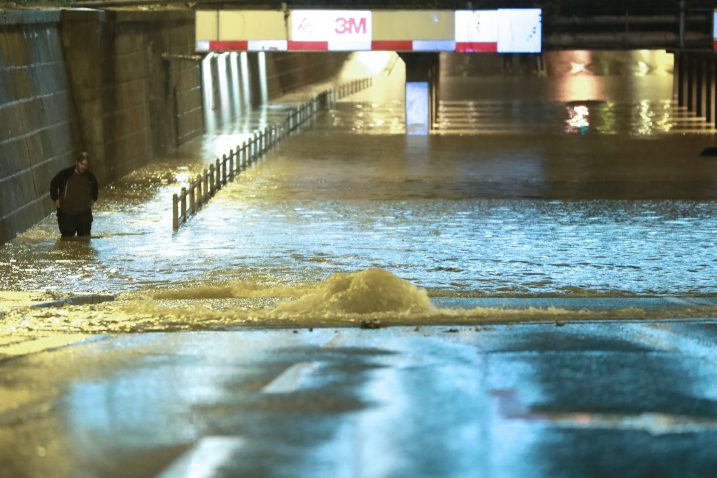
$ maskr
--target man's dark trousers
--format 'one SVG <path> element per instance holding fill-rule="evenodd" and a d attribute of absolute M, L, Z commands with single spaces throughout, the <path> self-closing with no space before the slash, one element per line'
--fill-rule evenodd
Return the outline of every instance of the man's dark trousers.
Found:
<path fill-rule="evenodd" d="M 58 224 L 62 237 L 72 237 L 76 235 L 82 237 L 89 237 L 91 233 L 91 227 L 93 219 L 91 209 L 79 214 L 67 214 L 57 210 L 57 218 Z"/>

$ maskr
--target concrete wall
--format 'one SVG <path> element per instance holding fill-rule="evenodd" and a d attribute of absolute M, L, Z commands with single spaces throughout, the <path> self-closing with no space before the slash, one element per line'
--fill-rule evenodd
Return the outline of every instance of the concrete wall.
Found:
<path fill-rule="evenodd" d="M 0 16 L 0 243 L 29 227 L 52 210 L 52 204 L 48 197 L 49 181 L 56 171 L 71 164 L 77 151 L 76 123 L 58 26 L 60 19 L 60 12 L 17 12 L 9 11 Z"/>
<path fill-rule="evenodd" d="M 64 10 L 62 16 L 62 37 L 65 55 L 81 127 L 79 133 L 81 143 L 93 159 L 92 167 L 101 183 L 106 184 L 149 162 L 154 158 L 167 153 L 203 131 L 201 87 L 199 61 L 191 58 L 194 49 L 193 38 L 194 19 L 191 11 L 130 11 Z"/>
<path fill-rule="evenodd" d="M 347 57 L 348 53 L 335 52 L 331 53 L 309 52 L 289 52 L 287 53 L 267 53 L 267 78 L 269 99 L 281 95 L 301 87 L 329 79 L 339 72 Z"/>

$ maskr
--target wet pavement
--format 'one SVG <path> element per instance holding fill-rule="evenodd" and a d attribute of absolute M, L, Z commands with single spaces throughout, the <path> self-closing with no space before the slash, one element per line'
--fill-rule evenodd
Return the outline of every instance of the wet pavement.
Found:
<path fill-rule="evenodd" d="M 717 409 L 713 384 L 717 378 L 717 323 L 710 319 L 651 322 L 538 323 L 513 325 L 395 327 L 372 330 L 337 328 L 136 334 L 96 337 L 69 348 L 1 361 L 0 475 L 11 477 L 225 477 L 248 476 L 277 477 L 348 476 L 352 477 L 587 476 L 710 476 L 717 467 Z"/>

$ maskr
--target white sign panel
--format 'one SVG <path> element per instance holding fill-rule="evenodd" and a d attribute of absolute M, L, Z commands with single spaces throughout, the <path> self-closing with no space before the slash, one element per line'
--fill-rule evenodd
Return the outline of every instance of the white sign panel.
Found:
<path fill-rule="evenodd" d="M 460 10 L 455 12 L 455 39 L 457 42 L 474 43 L 496 43 L 498 40 L 498 10 L 474 11 Z"/>
<path fill-rule="evenodd" d="M 505 53 L 513 52 L 520 53 L 537 53 L 541 51 L 542 37 L 541 9 L 505 9 L 499 11 L 498 46 L 498 52 Z"/>
<path fill-rule="evenodd" d="M 455 11 L 455 29 L 456 51 L 467 52 L 531 53 L 540 52 L 542 40 L 541 9 L 501 9 L 497 10 L 469 11 L 461 10 Z"/>
<path fill-rule="evenodd" d="M 328 42 L 328 50 L 371 50 L 372 21 L 371 10 L 291 10 L 291 40 L 295 42 Z"/>

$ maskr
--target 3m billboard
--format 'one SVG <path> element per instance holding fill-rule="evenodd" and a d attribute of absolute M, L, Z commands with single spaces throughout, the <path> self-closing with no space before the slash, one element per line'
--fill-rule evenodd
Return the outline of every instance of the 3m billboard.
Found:
<path fill-rule="evenodd" d="M 291 28 L 290 49 L 297 49 L 301 44 L 311 50 L 352 51 L 371 50 L 372 20 L 371 11 L 345 10 L 292 10 L 290 16 Z"/>

